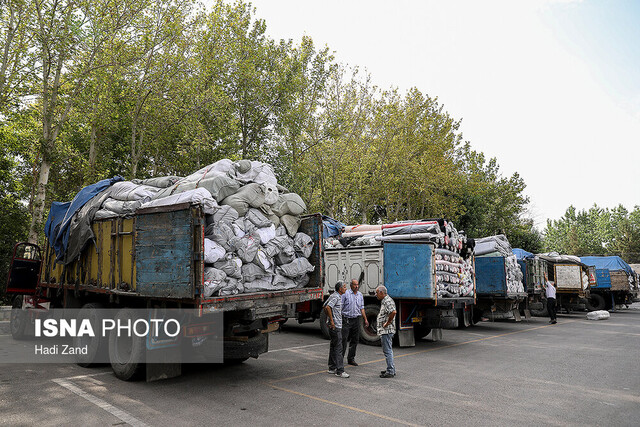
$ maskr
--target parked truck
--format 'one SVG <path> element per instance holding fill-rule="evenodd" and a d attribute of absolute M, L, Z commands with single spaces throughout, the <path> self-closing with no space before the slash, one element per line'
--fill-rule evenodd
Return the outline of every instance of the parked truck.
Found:
<path fill-rule="evenodd" d="M 615 309 L 616 305 L 629 305 L 633 302 L 638 284 L 636 275 L 633 269 L 621 258 L 617 256 L 588 256 L 581 257 L 581 261 L 588 266 L 592 266 L 595 271 L 595 283 L 590 288 L 590 294 L 587 303 L 588 309 L 593 310 Z"/>
<path fill-rule="evenodd" d="M 523 287 L 509 286 L 508 258 L 501 256 L 482 256 L 475 258 L 476 286 L 476 304 L 474 308 L 474 322 L 477 322 L 481 316 L 491 319 L 514 319 L 517 321 L 521 321 L 520 309 L 520 305 L 526 301 L 527 295 Z"/>
<path fill-rule="evenodd" d="M 275 330 L 288 305 L 322 299 L 324 278 L 322 235 L 322 220 L 319 214 L 309 215 L 302 218 L 300 230 L 312 237 L 314 245 L 309 261 L 315 268 L 306 287 L 287 290 L 243 293 L 233 295 L 204 297 L 204 240 L 206 221 L 202 205 L 183 203 L 175 205 L 137 210 L 136 215 L 94 221 L 91 226 L 96 243 L 87 245 L 76 260 L 68 264 L 56 263 L 56 255 L 48 243 L 45 248 L 25 243 L 16 244 L 6 291 L 14 295 L 11 319 L 11 333 L 16 338 L 22 337 L 27 327 L 41 313 L 29 308 L 114 308 L 123 312 L 129 308 L 157 307 L 191 309 L 192 315 L 180 336 L 186 343 L 205 335 L 208 319 L 214 315 L 223 317 L 224 359 L 230 362 L 239 362 L 266 352 L 268 348 L 268 333 Z M 180 374 L 180 367 L 173 364 L 163 371 L 163 364 L 144 364 L 118 357 L 118 363 L 113 362 L 117 351 L 113 339 L 106 342 L 93 342 L 90 348 L 108 347 L 112 366 L 116 375 L 125 381 L 146 374 L 148 380 Z M 119 346 L 127 345 L 135 347 L 133 343 L 119 342 Z M 84 364 L 88 366 L 92 360 L 84 358 Z"/>
<path fill-rule="evenodd" d="M 548 253 L 546 254 L 536 254 L 538 258 L 546 262 L 546 273 L 549 280 L 555 283 L 556 287 L 556 299 L 558 310 L 563 309 L 568 313 L 574 310 L 585 310 L 587 301 L 589 297 L 589 270 L 588 266 L 582 263 L 578 257 L 567 255 L 562 255 L 555 253 Z M 546 298 L 543 291 L 542 293 L 531 295 L 532 303 L 537 307 L 542 306 L 541 315 L 547 314 L 546 303 Z"/>
<path fill-rule="evenodd" d="M 527 312 L 534 316 L 549 316 L 545 306 L 542 301 L 544 293 L 545 275 L 548 269 L 547 262 L 531 253 L 518 248 L 514 248 L 513 252 L 517 257 L 519 265 L 523 274 L 523 281 L 525 290 L 527 294 L 527 299 L 520 304 L 520 313 L 527 315 Z"/>
<path fill-rule="evenodd" d="M 380 340 L 376 332 L 376 320 L 379 309 L 379 302 L 375 296 L 375 288 L 383 284 L 395 302 L 397 309 L 397 335 L 401 346 L 414 346 L 415 340 L 425 337 L 431 332 L 434 339 L 441 339 L 442 329 L 456 328 L 459 322 L 457 311 L 465 314 L 467 323 L 471 321 L 472 309 L 475 302 L 475 292 L 471 292 L 468 296 L 446 297 L 439 297 L 437 292 L 436 255 L 437 250 L 434 244 L 423 242 L 384 242 L 381 246 L 359 247 L 351 247 L 336 249 L 324 249 L 325 277 L 324 294 L 326 299 L 337 281 L 348 281 L 359 278 L 363 274 L 360 289 L 364 297 L 365 311 L 370 326 L 366 328 L 362 318 L 360 325 L 360 338 L 363 343 L 371 345 L 379 345 Z M 322 300 L 315 300 L 291 306 L 289 316 L 297 319 L 300 323 L 320 318 L 320 324 L 324 334 L 328 337 Z"/>

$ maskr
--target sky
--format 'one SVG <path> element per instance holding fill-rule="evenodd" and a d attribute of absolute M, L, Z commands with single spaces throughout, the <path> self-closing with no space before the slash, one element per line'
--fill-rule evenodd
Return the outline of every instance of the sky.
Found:
<path fill-rule="evenodd" d="M 339 62 L 364 68 L 371 74 L 373 82 L 383 89 L 395 87 L 404 92 L 413 86 L 437 100 L 453 118 L 460 120 L 464 140 L 469 141 L 474 149 L 496 158 L 505 177 L 517 172 L 527 184 L 525 193 L 530 199 L 528 214 L 542 230 L 548 219 L 560 219 L 569 205 L 586 210 L 595 204 L 611 209 L 621 203 L 630 210 L 640 203 L 640 1 L 544 0 L 513 1 L 341 0 L 253 0 L 257 17 L 266 20 L 268 33 L 272 38 L 300 40 L 303 35 L 310 35 L 317 47 L 328 46 Z"/>

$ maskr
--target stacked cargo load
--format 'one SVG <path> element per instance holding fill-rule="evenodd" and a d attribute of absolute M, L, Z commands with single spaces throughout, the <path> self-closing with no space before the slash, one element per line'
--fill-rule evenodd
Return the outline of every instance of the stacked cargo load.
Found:
<path fill-rule="evenodd" d="M 75 260 L 83 248 L 93 237 L 90 226 L 93 221 L 132 216 L 139 211 L 182 204 L 201 205 L 206 215 L 206 225 L 203 247 L 205 264 L 203 297 L 235 295 L 239 293 L 304 288 L 309 282 L 309 274 L 315 270 L 308 260 L 313 248 L 313 239 L 308 235 L 298 231 L 306 206 L 300 196 L 279 185 L 271 166 L 261 162 L 245 160 L 234 162 L 224 159 L 205 167 L 186 177 L 169 176 L 142 180 L 125 181 L 120 177 L 105 181 L 79 210 L 65 213 L 71 223 L 69 236 L 59 240 L 73 243 L 56 250 L 57 258 L 66 264 Z M 83 224 L 83 228 L 75 227 L 79 223 Z"/>
<path fill-rule="evenodd" d="M 475 240 L 467 237 L 465 233 L 456 229 L 453 223 L 444 219 L 427 219 L 403 221 L 377 225 L 363 224 L 351 226 L 344 226 L 344 231 L 338 236 L 333 236 L 325 239 L 325 249 L 334 249 L 379 246 L 386 242 L 416 242 L 427 242 L 434 245 L 435 251 L 436 276 L 437 280 L 436 287 L 438 298 L 473 297 L 474 293 L 475 272 L 473 265 L 473 259 Z"/>
<path fill-rule="evenodd" d="M 517 257 L 513 252 L 513 250 L 506 236 L 502 235 L 495 235 L 477 239 L 476 238 L 475 257 L 504 257 L 507 275 L 507 293 L 520 293 L 525 292 L 523 281 L 524 276 L 519 264 Z"/>

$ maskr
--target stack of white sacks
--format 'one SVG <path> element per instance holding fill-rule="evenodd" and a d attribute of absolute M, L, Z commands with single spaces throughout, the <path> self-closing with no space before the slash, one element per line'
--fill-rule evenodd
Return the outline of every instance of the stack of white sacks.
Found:
<path fill-rule="evenodd" d="M 510 244 L 505 235 L 497 235 L 474 240 L 476 241 L 475 251 L 476 257 L 485 256 L 501 256 L 505 258 L 507 273 L 507 293 L 520 293 L 524 292 L 523 277 L 522 271 L 517 262 L 517 258 L 513 253 Z"/>
<path fill-rule="evenodd" d="M 271 165 L 259 162 L 244 160 L 233 162 L 226 158 L 199 170 L 186 178 L 168 177 L 160 179 L 119 183 L 125 196 L 117 196 L 127 200 L 116 199 L 112 193 L 111 198 L 124 204 L 104 203 L 102 208 L 96 215 L 96 219 L 129 214 L 140 208 L 174 205 L 186 202 L 203 205 L 206 216 L 206 225 L 204 247 L 205 266 L 204 277 L 204 297 L 232 295 L 239 293 L 290 289 L 305 287 L 309 281 L 309 275 L 314 269 L 308 260 L 314 246 L 311 237 L 298 231 L 302 215 L 307 207 L 298 194 L 288 192 L 278 184 Z"/>

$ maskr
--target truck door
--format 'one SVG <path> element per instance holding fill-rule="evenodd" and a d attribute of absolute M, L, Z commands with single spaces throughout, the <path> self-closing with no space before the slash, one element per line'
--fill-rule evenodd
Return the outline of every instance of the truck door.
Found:
<path fill-rule="evenodd" d="M 24 242 L 15 245 L 11 262 L 6 292 L 20 294 L 34 294 L 39 281 L 41 264 L 41 257 L 40 248 L 36 245 Z"/>
<path fill-rule="evenodd" d="M 432 244 L 424 243 L 390 243 L 385 242 L 383 247 L 384 267 L 384 284 L 392 298 L 408 298 L 433 299 L 435 294 L 435 265 L 434 258 L 435 252 Z"/>

